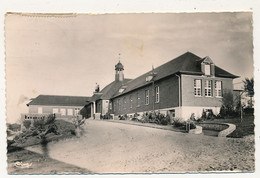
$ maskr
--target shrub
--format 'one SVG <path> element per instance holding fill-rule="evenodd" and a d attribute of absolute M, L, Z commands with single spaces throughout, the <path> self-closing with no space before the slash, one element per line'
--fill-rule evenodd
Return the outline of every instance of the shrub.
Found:
<path fill-rule="evenodd" d="M 193 121 L 187 121 L 186 123 L 185 121 L 185 126 L 187 122 L 189 122 L 190 126 L 190 129 L 195 129 L 196 127 L 195 123 Z"/>
<path fill-rule="evenodd" d="M 33 126 L 36 128 L 42 128 L 40 129 L 44 128 L 45 124 L 45 123 L 44 119 L 36 119 L 35 121 L 34 119 Z"/>
<path fill-rule="evenodd" d="M 112 117 L 110 113 L 108 111 L 103 117 L 103 119 L 111 119 Z"/>
<path fill-rule="evenodd" d="M 181 118 L 174 118 L 173 121 L 173 125 L 176 127 L 181 127 L 186 125 L 185 121 Z"/>
<path fill-rule="evenodd" d="M 205 109 L 203 109 L 201 118 L 198 120 L 208 120 L 216 118 L 216 117 L 213 112 L 212 109 L 203 110 Z"/>
<path fill-rule="evenodd" d="M 174 118 L 173 121 L 173 125 L 176 127 L 181 127 L 186 129 L 186 125 L 189 124 L 190 125 L 190 129 L 195 129 L 196 127 L 195 123 L 193 123 L 195 122 L 190 120 L 186 121 L 185 121 L 181 118 Z"/>
<path fill-rule="evenodd" d="M 47 118 L 46 120 L 45 118 L 45 124 L 49 124 L 54 123 L 56 117 L 55 114 L 49 114 Z"/>
<path fill-rule="evenodd" d="M 170 119 L 169 115 L 163 116 L 165 115 L 161 115 L 160 117 L 159 115 L 160 120 L 160 124 L 164 125 L 168 125 L 170 123 Z"/>
<path fill-rule="evenodd" d="M 23 124 L 26 129 L 30 129 L 29 128 L 31 125 L 31 121 L 29 120 L 25 120 L 24 119 Z"/>

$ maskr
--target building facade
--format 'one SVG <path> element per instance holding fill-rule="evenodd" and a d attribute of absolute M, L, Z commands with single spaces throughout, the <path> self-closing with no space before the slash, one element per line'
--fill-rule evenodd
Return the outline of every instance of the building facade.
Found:
<path fill-rule="evenodd" d="M 80 109 L 85 106 L 90 97 L 71 96 L 67 96 L 47 95 L 39 95 L 39 96 L 35 98 L 30 102 L 27 105 L 29 109 L 29 113 L 27 114 L 22 114 L 25 116 L 30 117 L 30 115 L 34 116 L 38 115 L 51 114 L 55 114 L 61 118 L 73 118 L 79 114 Z"/>
<path fill-rule="evenodd" d="M 189 52 L 188 52 L 134 79 L 125 79 L 123 74 L 124 66 L 119 62 L 115 67 L 115 80 L 99 92 L 95 93 L 90 99 L 90 103 L 85 106 L 90 108 L 91 112 L 90 116 L 98 116 L 103 115 L 109 112 L 115 115 L 115 117 L 126 114 L 131 117 L 136 113 L 140 114 L 151 111 L 158 111 L 161 113 L 168 114 L 172 117 L 179 117 L 185 119 L 189 119 L 192 113 L 196 117 L 200 117 L 203 111 L 212 110 L 214 114 L 218 114 L 222 105 L 221 100 L 224 92 L 233 91 L 233 79 L 238 77 L 216 66 L 212 60 L 208 57 L 201 58 L 194 54 Z"/>

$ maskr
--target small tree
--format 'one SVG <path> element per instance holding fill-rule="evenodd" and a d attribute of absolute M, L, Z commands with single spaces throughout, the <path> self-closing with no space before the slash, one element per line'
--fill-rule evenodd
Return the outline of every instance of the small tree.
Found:
<path fill-rule="evenodd" d="M 233 112 L 234 105 L 233 96 L 233 92 L 232 94 L 231 90 L 227 90 L 223 93 L 222 102 L 222 109 L 223 109 L 225 110 L 220 113 L 223 114 L 228 115 L 230 116 Z"/>
<path fill-rule="evenodd" d="M 253 78 L 249 79 L 250 78 L 245 78 L 244 82 L 243 80 L 244 86 L 244 90 L 250 98 L 249 107 L 252 108 L 253 106 L 252 97 L 253 99 L 254 93 L 254 80 Z"/>

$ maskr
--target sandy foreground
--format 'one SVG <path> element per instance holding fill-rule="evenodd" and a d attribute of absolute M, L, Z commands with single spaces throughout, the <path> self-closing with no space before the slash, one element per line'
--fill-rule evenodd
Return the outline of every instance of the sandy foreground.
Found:
<path fill-rule="evenodd" d="M 243 138 L 223 138 L 201 135 L 196 135 L 152 128 L 98 120 L 87 120 L 84 126 L 84 135 L 79 138 L 73 138 L 49 143 L 44 149 L 39 145 L 28 147 L 27 149 L 34 152 L 42 154 L 56 160 L 72 165 L 89 170 L 93 173 L 167 173 L 220 171 L 247 172 L 253 172 L 255 169 L 255 160 L 254 135 Z"/>

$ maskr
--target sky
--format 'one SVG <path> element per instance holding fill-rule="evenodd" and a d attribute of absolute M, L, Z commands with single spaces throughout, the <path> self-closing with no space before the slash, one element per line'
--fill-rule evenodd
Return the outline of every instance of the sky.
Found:
<path fill-rule="evenodd" d="M 151 69 L 171 60 L 188 51 L 202 57 L 209 56 L 216 65 L 241 78 L 234 80 L 234 88 L 240 88 L 242 85 L 241 81 L 246 77 L 253 78 L 253 40 L 252 13 L 246 12 L 235 13 L 183 13 L 119 14 L 106 14 L 100 15 L 80 14 L 68 16 L 43 16 L 10 14 L 5 17 L 6 78 L 7 106 L 7 122 L 19 121 L 20 113 L 28 112 L 26 105 L 30 98 L 36 97 L 40 94 L 83 96 L 91 96 L 95 88 L 96 83 L 100 84 L 101 89 L 114 80 L 114 68 L 119 59 L 119 52 L 121 62 L 124 66 L 124 72 L 125 78 L 135 78 Z"/>

